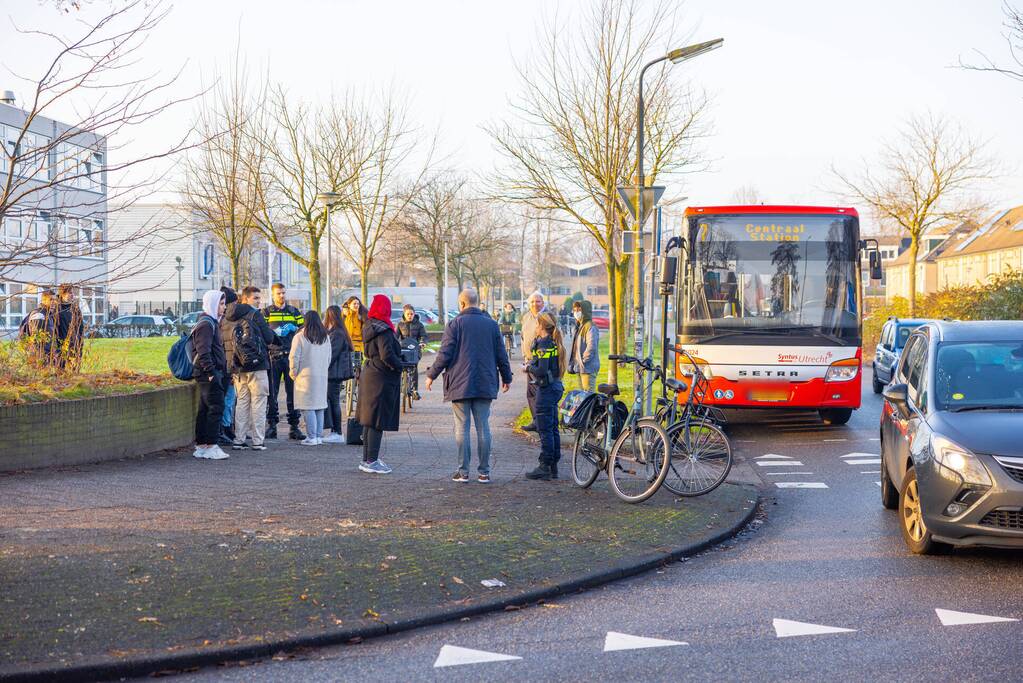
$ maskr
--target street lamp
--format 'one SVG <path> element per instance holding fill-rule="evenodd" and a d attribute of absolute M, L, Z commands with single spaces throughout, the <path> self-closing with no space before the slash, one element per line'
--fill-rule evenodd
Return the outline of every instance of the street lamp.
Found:
<path fill-rule="evenodd" d="M 332 248 L 332 236 L 330 220 L 330 209 L 341 201 L 340 195 L 332 192 L 317 193 L 316 200 L 325 206 L 325 214 L 327 242 L 327 264 L 326 287 L 326 307 L 331 306 L 332 264 L 332 260 L 331 256 Z"/>
<path fill-rule="evenodd" d="M 669 59 L 674 65 L 720 47 L 723 43 L 723 37 L 712 40 L 676 49 L 645 64 L 640 71 L 637 106 L 637 199 L 636 224 L 637 244 L 634 273 L 634 307 L 636 312 L 635 355 L 640 358 L 644 358 L 644 281 L 643 277 L 644 259 L 644 252 L 642 234 L 644 188 L 645 184 L 643 161 L 644 131 L 644 118 L 643 79 L 647 69 Z M 635 395 L 641 399 L 643 395 L 644 379 L 642 372 L 636 372 L 635 377 Z"/>
<path fill-rule="evenodd" d="M 178 275 L 178 291 L 177 314 L 179 320 L 182 315 L 182 273 L 184 269 L 182 262 L 182 258 L 176 255 L 175 259 L 177 263 L 175 267 Z"/>

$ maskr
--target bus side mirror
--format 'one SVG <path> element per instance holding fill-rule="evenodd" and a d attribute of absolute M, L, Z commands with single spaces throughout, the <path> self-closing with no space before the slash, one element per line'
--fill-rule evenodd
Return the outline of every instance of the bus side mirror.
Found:
<path fill-rule="evenodd" d="M 875 280 L 880 280 L 883 276 L 880 251 L 873 250 L 869 252 L 870 279 Z"/>

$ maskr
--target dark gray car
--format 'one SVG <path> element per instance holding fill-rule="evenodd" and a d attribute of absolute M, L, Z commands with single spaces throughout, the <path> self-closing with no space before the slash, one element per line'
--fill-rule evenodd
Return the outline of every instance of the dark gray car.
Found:
<path fill-rule="evenodd" d="M 995 321 L 973 322 L 932 321 L 916 329 L 909 337 L 892 380 L 883 393 L 885 400 L 881 416 L 881 501 L 886 508 L 898 510 L 902 535 L 912 552 L 925 554 L 954 545 L 1023 548 L 1023 322 Z"/>

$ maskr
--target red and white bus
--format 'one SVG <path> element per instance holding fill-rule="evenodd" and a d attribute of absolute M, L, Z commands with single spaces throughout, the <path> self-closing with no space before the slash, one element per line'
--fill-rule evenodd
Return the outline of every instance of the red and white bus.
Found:
<path fill-rule="evenodd" d="M 684 249 L 680 263 L 675 305 L 678 316 L 676 346 L 692 355 L 710 380 L 705 402 L 720 408 L 816 409 L 827 424 L 844 424 L 861 403 L 861 284 L 859 219 L 853 208 L 786 206 L 721 206 L 687 208 Z M 687 374 L 683 356 L 677 355 L 676 374 Z"/>

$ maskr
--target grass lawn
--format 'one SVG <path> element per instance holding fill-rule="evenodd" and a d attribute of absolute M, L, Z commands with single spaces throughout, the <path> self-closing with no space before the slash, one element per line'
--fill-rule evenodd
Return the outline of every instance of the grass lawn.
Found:
<path fill-rule="evenodd" d="M 87 340 L 83 365 L 83 372 L 90 374 L 111 370 L 128 370 L 150 374 L 169 374 L 167 363 L 167 355 L 173 343 L 177 340 L 177 336 L 130 339 L 101 339 Z"/>

